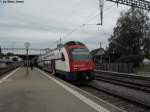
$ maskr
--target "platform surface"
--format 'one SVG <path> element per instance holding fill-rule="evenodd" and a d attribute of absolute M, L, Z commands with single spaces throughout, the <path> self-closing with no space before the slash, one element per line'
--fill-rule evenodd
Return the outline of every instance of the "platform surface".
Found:
<path fill-rule="evenodd" d="M 13 72 L 14 73 L 9 74 L 9 77 L 5 77 L 0 79 L 0 112 L 97 112 L 97 110 L 93 108 L 77 97 L 66 90 L 54 81 L 47 77 L 41 72 L 37 69 L 34 68 L 32 72 L 29 68 L 29 74 L 26 73 L 26 68 L 22 67 Z M 99 109 L 99 112 L 109 112 L 109 111 L 101 109 Z"/>

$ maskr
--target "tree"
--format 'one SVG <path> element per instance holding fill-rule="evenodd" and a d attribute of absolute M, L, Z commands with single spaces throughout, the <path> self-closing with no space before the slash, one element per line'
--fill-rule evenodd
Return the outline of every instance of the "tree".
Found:
<path fill-rule="evenodd" d="M 14 54 L 10 52 L 7 53 L 7 58 L 11 57 L 9 56 L 14 56 Z"/>
<path fill-rule="evenodd" d="M 116 61 L 125 62 L 125 58 L 130 58 L 134 56 L 135 56 L 136 59 L 136 55 L 137 57 L 137 61 L 141 61 L 139 57 L 140 56 L 142 55 L 142 51 L 141 47 L 143 46 L 143 41 L 145 37 L 146 39 L 146 30 L 144 29 L 150 29 L 150 25 L 149 24 L 150 20 L 147 14 L 143 11 L 139 9 L 135 9 L 132 7 L 126 12 L 121 12 L 121 14 L 120 18 L 118 18 L 116 25 L 116 26 L 114 29 L 113 33 L 109 39 L 109 53 L 112 54 L 118 54 L 116 55 L 120 57 L 116 59 Z M 126 59 L 129 60 L 133 60 L 131 59 Z M 133 64 L 135 61 L 134 59 L 134 61 Z"/>
<path fill-rule="evenodd" d="M 144 53 L 144 54 L 146 58 L 150 59 L 150 38 L 144 38 L 143 44 L 144 43 L 143 45 Z"/>
<path fill-rule="evenodd" d="M 0 58 L 2 58 L 2 54 L 1 45 L 0 48 Z"/>
<path fill-rule="evenodd" d="M 0 47 L 0 60 L 4 55 L 2 52 L 1 45 Z"/>

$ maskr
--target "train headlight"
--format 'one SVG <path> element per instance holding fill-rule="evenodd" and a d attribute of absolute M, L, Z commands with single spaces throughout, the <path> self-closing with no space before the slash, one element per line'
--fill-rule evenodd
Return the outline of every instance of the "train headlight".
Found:
<path fill-rule="evenodd" d="M 77 70 L 79 68 L 74 68 L 74 70 Z"/>

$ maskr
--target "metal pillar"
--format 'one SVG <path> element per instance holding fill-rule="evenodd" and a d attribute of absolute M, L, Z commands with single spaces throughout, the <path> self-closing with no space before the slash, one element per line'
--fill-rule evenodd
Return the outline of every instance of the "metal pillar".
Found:
<path fill-rule="evenodd" d="M 28 57 L 28 49 L 26 49 L 27 61 L 26 59 L 27 67 L 27 75 L 29 73 L 28 68 L 29 64 Z"/>
<path fill-rule="evenodd" d="M 26 49 L 26 54 L 27 58 L 26 62 L 27 66 L 27 76 L 29 74 L 28 67 L 28 61 L 29 63 L 28 58 L 28 52 L 30 45 L 30 43 L 26 42 L 24 45 Z"/>

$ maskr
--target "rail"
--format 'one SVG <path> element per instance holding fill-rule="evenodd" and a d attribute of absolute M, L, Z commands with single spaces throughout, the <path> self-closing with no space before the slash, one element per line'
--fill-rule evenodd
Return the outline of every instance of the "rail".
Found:
<path fill-rule="evenodd" d="M 134 102 L 142 104 L 146 106 L 150 107 L 150 98 L 149 100 L 150 94 L 150 77 L 138 76 L 134 74 L 120 73 L 108 71 L 95 70 L 96 77 L 96 81 L 100 84 L 97 85 L 96 83 L 91 83 L 90 85 L 96 88 L 101 89 L 112 94 L 122 97 L 128 100 L 134 101 Z"/>
<path fill-rule="evenodd" d="M 8 72 L 13 70 L 18 67 L 22 65 L 23 64 L 18 63 L 18 64 L 9 65 L 5 67 L 1 67 L 0 70 L 0 76 Z"/>
<path fill-rule="evenodd" d="M 126 83 L 128 83 L 141 86 L 144 87 L 150 87 L 150 77 L 144 76 L 140 76 L 135 74 L 121 73 L 108 71 L 96 70 L 95 71 L 97 80 L 98 79 L 104 77 L 102 78 L 106 78 L 111 80 L 120 81 Z"/>

